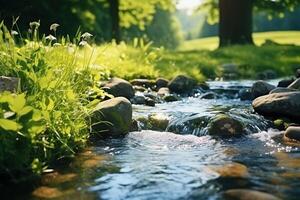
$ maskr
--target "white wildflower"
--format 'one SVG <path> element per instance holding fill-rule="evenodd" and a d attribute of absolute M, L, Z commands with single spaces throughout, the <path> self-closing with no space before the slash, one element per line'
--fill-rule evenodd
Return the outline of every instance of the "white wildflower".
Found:
<path fill-rule="evenodd" d="M 55 36 L 54 38 L 54 36 L 50 34 L 50 36 L 49 34 L 46 38 L 45 36 L 45 39 L 51 41 L 57 40 Z"/>

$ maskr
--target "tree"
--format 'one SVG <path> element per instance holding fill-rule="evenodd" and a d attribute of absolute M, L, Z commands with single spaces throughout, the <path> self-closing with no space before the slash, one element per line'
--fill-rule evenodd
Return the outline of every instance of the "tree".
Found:
<path fill-rule="evenodd" d="M 258 10 L 263 10 L 268 11 L 269 15 L 278 16 L 282 16 L 285 10 L 293 11 L 300 4 L 300 0 L 278 0 L 274 1 L 270 0 L 205 0 L 201 7 L 209 10 L 210 15 L 209 20 L 214 22 L 218 17 L 219 21 L 219 37 L 220 41 L 219 45 L 220 47 L 237 44 L 253 44 L 252 33 L 252 13 L 253 9 L 257 11 Z"/>
<path fill-rule="evenodd" d="M 110 9 L 110 13 L 112 26 L 112 38 L 115 39 L 117 44 L 119 44 L 121 40 L 120 25 L 119 7 L 119 0 L 109 0 Z"/>

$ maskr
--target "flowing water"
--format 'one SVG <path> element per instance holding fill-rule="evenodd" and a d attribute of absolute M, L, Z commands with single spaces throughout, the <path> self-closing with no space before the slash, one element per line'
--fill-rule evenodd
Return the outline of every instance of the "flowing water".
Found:
<path fill-rule="evenodd" d="M 248 87 L 252 84 L 251 80 L 241 82 L 209 82 L 212 90 L 219 93 L 220 98 L 208 100 L 200 99 L 198 95 L 185 98 L 177 102 L 159 104 L 154 107 L 134 106 L 134 118 L 137 119 L 151 115 L 158 114 L 170 122 L 165 131 L 142 130 L 130 133 L 124 138 L 101 141 L 88 152 L 92 155 L 92 160 L 79 161 L 79 167 L 72 171 L 78 175 L 71 182 L 54 184 L 65 195 L 59 195 L 58 199 L 132 199 L 141 200 L 146 199 L 223 199 L 222 194 L 225 190 L 243 188 L 266 192 L 283 199 L 300 199 L 300 152 L 298 148 L 284 144 L 281 139 L 281 134 L 278 130 L 272 129 L 269 121 L 253 112 L 250 101 L 240 101 L 237 97 L 237 91 L 241 88 Z M 219 113 L 225 113 L 243 122 L 246 127 L 246 133 L 241 137 L 228 139 L 214 138 L 207 135 L 206 124 L 199 126 L 197 119 L 209 118 Z M 226 176 L 214 169 L 238 163 L 246 167 L 247 172 L 235 177 Z M 229 174 L 235 173 L 229 169 Z"/>

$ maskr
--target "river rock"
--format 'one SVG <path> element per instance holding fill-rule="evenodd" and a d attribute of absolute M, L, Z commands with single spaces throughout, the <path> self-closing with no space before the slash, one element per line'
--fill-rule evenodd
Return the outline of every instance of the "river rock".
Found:
<path fill-rule="evenodd" d="M 289 127 L 288 127 L 284 134 L 285 137 L 289 139 L 299 141 L 300 143 L 300 127 L 297 127 L 291 126 Z"/>
<path fill-rule="evenodd" d="M 248 176 L 248 170 L 246 166 L 239 163 L 229 163 L 231 164 L 226 164 L 222 166 L 213 166 L 209 168 L 216 172 L 217 172 L 221 178 L 244 178 Z"/>
<path fill-rule="evenodd" d="M 145 99 L 145 105 L 148 106 L 154 107 L 155 105 L 155 100 L 151 99 L 153 98 L 147 97 Z"/>
<path fill-rule="evenodd" d="M 239 97 L 241 101 L 253 100 L 254 99 L 251 89 L 247 88 L 245 89 L 241 89 L 238 94 L 238 98 Z"/>
<path fill-rule="evenodd" d="M 204 82 L 200 83 L 196 86 L 199 88 L 203 90 L 209 90 L 210 88 L 208 84 Z"/>
<path fill-rule="evenodd" d="M 291 78 L 293 79 L 284 79 L 278 82 L 277 88 L 278 87 L 282 87 L 286 88 L 287 87 L 295 81 L 295 79 Z"/>
<path fill-rule="evenodd" d="M 257 76 L 257 79 L 267 80 L 268 79 L 275 79 L 277 77 L 277 73 L 273 70 L 269 69 L 267 70 L 266 70 L 262 72 L 257 73 L 256 78 Z"/>
<path fill-rule="evenodd" d="M 170 94 L 170 92 L 169 88 L 165 87 L 163 87 L 159 89 L 157 93 L 159 96 L 166 96 Z"/>
<path fill-rule="evenodd" d="M 130 84 L 137 86 L 141 86 L 147 88 L 153 88 L 155 86 L 156 82 L 152 80 L 146 79 L 135 79 L 129 82 L 132 83 Z"/>
<path fill-rule="evenodd" d="M 145 92 L 147 89 L 145 87 L 139 86 L 133 86 L 133 89 L 136 91 L 141 92 Z"/>
<path fill-rule="evenodd" d="M 257 98 L 253 101 L 252 105 L 255 111 L 261 114 L 266 115 L 273 116 L 288 117 L 300 119 L 300 92 L 286 92 L 284 93 L 275 93 L 263 96 Z"/>
<path fill-rule="evenodd" d="M 168 89 L 169 88 L 171 92 L 179 93 L 179 94 L 191 92 L 190 91 L 196 86 L 197 82 L 197 81 L 187 76 L 183 75 L 179 75 L 172 79 L 168 85 Z"/>
<path fill-rule="evenodd" d="M 94 110 L 91 117 L 92 125 L 92 136 L 108 137 L 110 136 L 115 137 L 119 136 L 124 135 L 129 132 L 131 126 L 132 120 L 132 106 L 130 102 L 126 98 L 122 97 L 119 97 L 104 101 L 98 104 Z"/>
<path fill-rule="evenodd" d="M 288 86 L 288 88 L 295 89 L 299 90 L 300 88 L 300 78 L 297 79 L 292 83 Z"/>
<path fill-rule="evenodd" d="M 0 76 L 0 92 L 8 91 L 11 92 L 17 92 L 18 88 L 19 90 L 20 84 L 20 79 L 15 77 L 12 77 Z"/>
<path fill-rule="evenodd" d="M 226 114 L 219 114 L 212 118 L 208 125 L 208 133 L 213 136 L 225 136 L 223 137 L 237 136 L 241 135 L 244 131 L 244 127 L 242 123 Z"/>
<path fill-rule="evenodd" d="M 156 84 L 156 88 L 158 89 L 163 88 L 168 86 L 169 82 L 169 80 L 162 78 L 158 78 L 158 80 L 157 78 L 155 82 Z"/>
<path fill-rule="evenodd" d="M 182 99 L 180 97 L 174 94 L 170 94 L 165 96 L 164 95 L 163 100 L 167 102 L 172 102 L 179 101 Z"/>
<path fill-rule="evenodd" d="M 134 104 L 140 105 L 144 105 L 146 101 L 146 98 L 143 96 L 139 96 L 138 95 L 134 96 L 131 100 L 131 103 Z"/>
<path fill-rule="evenodd" d="M 253 97 L 256 98 L 260 96 L 262 96 L 268 94 L 271 90 L 275 89 L 275 86 L 272 85 L 264 81 L 258 81 L 254 83 L 251 89 Z"/>
<path fill-rule="evenodd" d="M 278 87 L 276 88 L 269 92 L 271 93 L 269 94 L 278 93 L 293 92 L 297 91 L 297 90 L 292 88 Z"/>
<path fill-rule="evenodd" d="M 152 130 L 165 131 L 168 126 L 169 122 L 169 121 L 168 117 L 161 114 L 153 114 L 148 117 L 149 125 L 152 127 L 148 127 Z"/>
<path fill-rule="evenodd" d="M 128 81 L 118 78 L 112 78 L 103 88 L 107 93 L 111 94 L 115 97 L 124 97 L 128 99 L 131 99 L 133 96 L 134 98 L 134 90 L 132 86 Z"/>
<path fill-rule="evenodd" d="M 232 189 L 225 191 L 223 195 L 224 195 L 225 199 L 236 200 L 279 200 L 281 199 L 277 197 L 270 194 L 258 191 L 246 189 Z"/>

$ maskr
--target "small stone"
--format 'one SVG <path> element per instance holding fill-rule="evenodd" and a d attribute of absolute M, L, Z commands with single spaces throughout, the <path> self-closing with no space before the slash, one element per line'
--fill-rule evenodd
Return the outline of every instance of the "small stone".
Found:
<path fill-rule="evenodd" d="M 172 94 L 165 96 L 163 98 L 164 101 L 169 102 L 180 101 L 181 99 L 179 96 Z"/>
<path fill-rule="evenodd" d="M 295 81 L 295 79 L 286 79 L 279 81 L 277 87 L 281 87 L 286 88 L 287 87 Z"/>
<path fill-rule="evenodd" d="M 217 98 L 217 94 L 213 92 L 208 92 L 200 96 L 201 99 L 216 99 Z"/>
<path fill-rule="evenodd" d="M 296 78 L 300 78 L 300 69 L 297 69 L 296 72 Z"/>
<path fill-rule="evenodd" d="M 244 127 L 243 124 L 235 119 L 234 119 L 228 115 L 224 114 L 219 114 L 212 118 L 212 119 L 209 123 L 208 128 L 208 132 L 210 135 L 217 136 L 229 137 L 233 136 L 237 136 L 241 135 L 244 131 Z"/>
<path fill-rule="evenodd" d="M 157 79 L 156 80 L 156 88 L 158 89 L 163 88 L 168 86 L 169 82 L 169 80 L 163 78 L 159 78 Z"/>
<path fill-rule="evenodd" d="M 200 83 L 199 82 L 198 86 L 200 89 L 205 90 L 209 90 L 210 88 L 208 84 L 204 82 Z"/>
<path fill-rule="evenodd" d="M 115 97 L 126 97 L 124 98 L 131 99 L 133 96 L 134 98 L 134 90 L 132 86 L 128 81 L 118 78 L 112 78 L 103 88 L 107 93 L 111 94 Z"/>
<path fill-rule="evenodd" d="M 226 178 L 244 178 L 248 176 L 248 170 L 246 166 L 239 163 L 229 163 L 231 164 L 226 164 L 222 166 L 215 167 L 211 167 L 209 168 L 216 172 L 221 176 L 219 177 Z"/>
<path fill-rule="evenodd" d="M 179 94 L 191 92 L 190 91 L 196 86 L 197 82 L 197 81 L 187 76 L 183 75 L 179 75 L 170 81 L 170 82 L 168 86 L 171 92 L 179 93 Z"/>
<path fill-rule="evenodd" d="M 15 77 L 10 77 L 0 76 L 0 92 L 8 91 L 11 92 L 17 92 L 18 88 L 19 90 L 20 84 L 20 79 Z"/>
<path fill-rule="evenodd" d="M 166 96 L 170 94 L 170 92 L 169 88 L 165 87 L 163 87 L 159 89 L 157 93 L 159 96 Z"/>
<path fill-rule="evenodd" d="M 108 100 L 104 101 L 98 104 L 94 110 L 91 117 L 92 125 L 92 135 L 100 137 L 115 137 L 119 136 L 124 135 L 129 132 L 132 120 L 132 106 L 130 102 L 126 98 L 122 97 L 118 97 Z"/>
<path fill-rule="evenodd" d="M 135 91 L 144 92 L 147 90 L 145 87 L 141 86 L 133 86 L 133 88 Z"/>
<path fill-rule="evenodd" d="M 38 188 L 33 191 L 32 194 L 34 197 L 46 199 L 51 199 L 61 197 L 63 193 L 58 189 L 57 188 L 42 186 Z"/>
<path fill-rule="evenodd" d="M 256 98 L 270 93 L 271 90 L 275 89 L 275 86 L 272 85 L 264 81 L 258 81 L 254 83 L 251 89 L 253 97 Z"/>
<path fill-rule="evenodd" d="M 135 79 L 129 82 L 132 83 L 130 84 L 137 86 L 141 86 L 147 88 L 153 88 L 156 84 L 156 82 L 152 80 L 146 79 Z"/>
<path fill-rule="evenodd" d="M 225 191 L 224 194 L 225 199 L 236 200 L 280 200 L 279 198 L 270 194 L 258 191 L 246 189 L 232 189 Z"/>
<path fill-rule="evenodd" d="M 162 114 L 153 114 L 148 117 L 149 123 L 151 130 L 164 131 L 165 131 L 169 124 L 169 120 L 168 117 Z"/>
<path fill-rule="evenodd" d="M 140 105 L 144 105 L 146 101 L 146 98 L 143 96 L 135 96 L 131 99 L 131 103 L 134 104 Z"/>
<path fill-rule="evenodd" d="M 254 99 L 253 95 L 251 91 L 252 90 L 248 88 L 246 89 L 242 89 L 240 90 L 238 95 L 241 101 L 245 101 L 250 100 L 250 101 Z"/>
<path fill-rule="evenodd" d="M 148 97 L 146 97 L 145 100 L 145 105 L 153 107 L 155 106 L 155 101 L 152 99 Z"/>
<path fill-rule="evenodd" d="M 288 127 L 284 134 L 285 137 L 292 140 L 296 140 L 296 141 L 300 142 L 300 127 L 295 127 L 292 126 Z"/>

